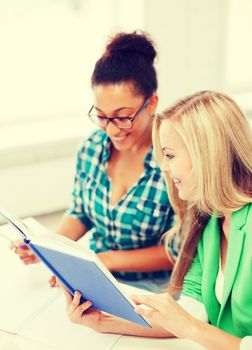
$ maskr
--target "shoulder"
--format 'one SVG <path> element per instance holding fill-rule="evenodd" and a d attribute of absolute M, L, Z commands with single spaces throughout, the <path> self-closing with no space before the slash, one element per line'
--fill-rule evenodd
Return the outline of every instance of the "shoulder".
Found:
<path fill-rule="evenodd" d="M 151 146 L 145 158 L 144 165 L 145 163 L 145 167 L 152 169 L 156 170 L 154 171 L 160 174 L 161 172 L 160 168 L 159 167 L 155 158 L 153 146 Z"/>
<path fill-rule="evenodd" d="M 84 154 L 87 156 L 94 156 L 94 154 L 100 153 L 107 145 L 109 140 L 107 135 L 106 134 L 106 133 L 101 130 L 95 130 L 95 131 L 91 133 L 88 137 L 79 144 L 78 151 L 78 156 L 79 158 L 83 158 Z"/>
<path fill-rule="evenodd" d="M 77 170 L 82 171 L 88 171 L 92 168 L 97 167 L 102 158 L 103 158 L 107 155 L 109 147 L 109 139 L 107 135 L 101 130 L 96 130 L 91 133 L 88 137 L 79 144 L 77 155 Z"/>

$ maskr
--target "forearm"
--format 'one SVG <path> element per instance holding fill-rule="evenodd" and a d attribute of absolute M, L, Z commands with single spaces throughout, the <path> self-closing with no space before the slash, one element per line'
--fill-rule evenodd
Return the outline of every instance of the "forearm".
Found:
<path fill-rule="evenodd" d="M 164 246 L 153 246 L 153 247 L 131 250 L 125 250 L 111 251 L 100 253 L 98 255 L 107 267 L 112 271 L 117 272 L 121 271 L 134 272 L 150 272 L 169 269 L 172 269 L 173 263 L 169 258 L 166 253 Z"/>
<path fill-rule="evenodd" d="M 106 318 L 102 318 L 102 321 L 96 330 L 102 333 L 111 333 L 116 334 L 129 335 L 141 337 L 160 338 L 166 338 L 173 337 L 173 335 L 158 325 L 153 323 L 151 328 L 147 328 L 125 320 L 112 316 L 108 315 Z"/>
<path fill-rule="evenodd" d="M 87 230 L 85 226 L 77 219 L 71 216 L 65 215 L 62 219 L 62 220 L 57 230 L 56 231 L 57 233 L 67 237 L 75 241 L 82 237 L 86 232 Z"/>
<path fill-rule="evenodd" d="M 187 337 L 197 342 L 208 350 L 240 350 L 240 345 L 241 339 L 237 337 L 227 333 L 207 323 L 202 322 L 196 319 L 192 328 L 191 334 Z"/>

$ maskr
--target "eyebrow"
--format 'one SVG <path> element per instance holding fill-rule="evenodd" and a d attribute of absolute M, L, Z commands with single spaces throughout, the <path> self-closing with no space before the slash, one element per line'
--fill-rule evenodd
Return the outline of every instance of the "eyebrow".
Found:
<path fill-rule="evenodd" d="M 173 150 L 174 152 L 174 149 L 167 147 L 162 147 L 162 151 L 169 150 Z"/>
<path fill-rule="evenodd" d="M 124 106 L 126 107 L 121 107 L 111 112 L 112 113 L 118 112 L 124 109 L 134 109 L 134 107 L 130 107 Z M 96 110 L 105 114 L 103 111 L 96 106 L 94 104 L 94 107 Z"/>

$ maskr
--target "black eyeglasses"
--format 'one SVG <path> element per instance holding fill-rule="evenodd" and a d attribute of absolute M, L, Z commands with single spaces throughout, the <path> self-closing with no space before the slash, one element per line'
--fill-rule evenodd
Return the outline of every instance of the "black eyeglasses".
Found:
<path fill-rule="evenodd" d="M 91 108 L 88 113 L 88 115 L 91 121 L 98 126 L 102 128 L 104 128 L 109 124 L 107 123 L 111 122 L 117 127 L 121 129 L 129 129 L 133 127 L 133 124 L 135 120 L 144 110 L 148 105 L 151 98 L 147 98 L 144 102 L 144 103 L 140 108 L 133 116 L 129 117 L 109 117 L 101 116 L 94 111 L 94 104 Z"/>

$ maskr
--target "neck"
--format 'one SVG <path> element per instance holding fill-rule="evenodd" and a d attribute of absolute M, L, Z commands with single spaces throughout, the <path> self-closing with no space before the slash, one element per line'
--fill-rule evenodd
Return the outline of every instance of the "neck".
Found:
<path fill-rule="evenodd" d="M 128 152 L 130 154 L 136 154 L 136 152 L 147 151 L 145 150 L 149 149 L 152 143 L 152 139 L 151 132 L 147 132 L 149 131 L 147 129 L 145 135 L 136 142 L 131 148 Z"/>
<path fill-rule="evenodd" d="M 231 221 L 232 214 L 230 213 L 228 213 L 224 215 L 223 220 L 224 218 L 223 222 L 224 222 L 229 225 L 230 225 Z"/>
<path fill-rule="evenodd" d="M 229 236 L 229 232 L 231 223 L 231 215 L 232 217 L 231 213 L 228 213 L 223 216 L 222 224 L 220 225 L 222 225 L 222 229 L 223 235 L 224 235 L 227 240 Z"/>

